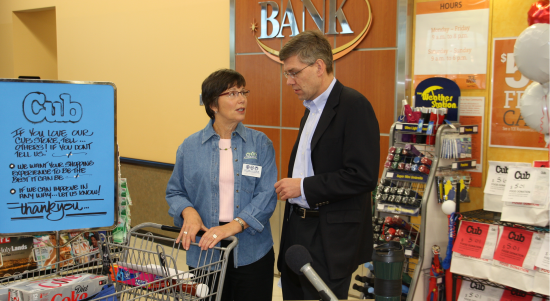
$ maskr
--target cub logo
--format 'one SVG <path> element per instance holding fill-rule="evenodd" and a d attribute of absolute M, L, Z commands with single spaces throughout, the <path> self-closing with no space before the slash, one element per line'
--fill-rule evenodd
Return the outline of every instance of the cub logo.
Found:
<path fill-rule="evenodd" d="M 255 152 L 247 152 L 245 155 L 244 159 L 257 159 L 257 153 Z"/>

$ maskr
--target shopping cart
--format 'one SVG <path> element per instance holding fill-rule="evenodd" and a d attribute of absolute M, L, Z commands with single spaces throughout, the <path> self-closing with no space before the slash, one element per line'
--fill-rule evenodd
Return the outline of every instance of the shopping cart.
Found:
<path fill-rule="evenodd" d="M 183 264 L 186 253 L 181 244 L 176 244 L 175 239 L 158 236 L 148 232 L 144 234 L 143 228 L 153 228 L 180 233 L 180 228 L 171 227 L 152 223 L 143 223 L 131 229 L 128 238 L 128 245 L 120 245 L 106 242 L 102 248 L 104 261 L 104 265 L 110 263 L 111 279 L 116 285 L 116 293 L 97 300 L 109 300 L 115 296 L 120 300 L 148 299 L 155 300 L 168 300 L 172 298 L 180 300 L 220 300 L 226 271 L 229 254 L 239 241 L 233 236 L 226 238 L 227 247 L 217 247 L 201 252 L 195 268 L 185 271 L 178 269 L 177 263 Z M 190 248 L 199 248 L 197 243 L 192 243 Z M 112 250 L 116 250 L 116 254 L 106 254 Z"/>
<path fill-rule="evenodd" d="M 97 257 L 85 262 L 78 257 L 73 258 L 71 263 L 65 262 L 59 262 L 54 265 L 31 271 L 16 276 L 0 279 L 0 290 L 4 287 L 26 280 L 38 280 L 54 277 L 65 277 L 81 274 L 110 275 L 108 279 L 111 290 L 79 300 L 117 301 L 130 300 L 220 300 L 226 271 L 229 254 L 239 241 L 233 235 L 223 240 L 225 247 L 217 247 L 204 251 L 200 251 L 200 256 L 195 268 L 187 271 L 178 269 L 178 262 L 184 266 L 186 252 L 182 247 L 181 243 L 176 244 L 175 239 L 159 236 L 145 230 L 149 228 L 178 232 L 179 228 L 150 223 L 143 223 L 131 229 L 125 244 L 115 244 L 110 238 L 102 237 Z M 199 248 L 197 243 L 192 243 L 190 248 Z"/>

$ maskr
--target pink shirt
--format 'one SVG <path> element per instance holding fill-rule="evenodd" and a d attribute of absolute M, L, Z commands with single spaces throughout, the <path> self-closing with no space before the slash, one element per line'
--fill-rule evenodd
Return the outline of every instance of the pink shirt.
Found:
<path fill-rule="evenodd" d="M 234 176 L 231 143 L 231 139 L 220 139 L 219 145 L 220 151 L 219 185 L 220 205 L 219 222 L 230 222 L 233 220 L 234 190 Z M 227 150 L 223 149 L 227 148 Z"/>

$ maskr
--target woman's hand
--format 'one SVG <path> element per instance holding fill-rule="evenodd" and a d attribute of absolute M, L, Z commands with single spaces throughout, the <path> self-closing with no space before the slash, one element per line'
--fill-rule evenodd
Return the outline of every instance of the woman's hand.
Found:
<path fill-rule="evenodd" d="M 183 247 L 185 250 L 189 250 L 190 244 L 191 242 L 195 243 L 196 235 L 199 231 L 199 230 L 208 231 L 208 228 L 204 225 L 200 216 L 196 210 L 192 207 L 187 207 L 182 211 L 182 215 L 184 222 L 180 232 L 176 240 L 176 243 L 182 242 Z"/>
<path fill-rule="evenodd" d="M 199 243 L 199 247 L 203 250 L 206 250 L 214 247 L 217 243 L 223 239 L 241 232 L 242 227 L 239 223 L 235 221 L 231 221 L 231 222 L 222 226 L 213 227 L 207 231 L 205 233 L 202 237 Z"/>

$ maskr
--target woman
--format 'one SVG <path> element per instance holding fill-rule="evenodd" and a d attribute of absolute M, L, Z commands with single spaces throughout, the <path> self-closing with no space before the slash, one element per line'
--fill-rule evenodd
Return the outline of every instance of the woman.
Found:
<path fill-rule="evenodd" d="M 229 257 L 222 296 L 222 300 L 272 300 L 274 257 L 273 242 L 269 220 L 276 206 L 276 195 L 273 186 L 277 179 L 277 172 L 272 142 L 261 132 L 246 128 L 242 123 L 245 117 L 249 91 L 245 89 L 246 83 L 244 77 L 234 70 L 224 69 L 215 72 L 206 78 L 202 84 L 202 98 L 207 114 L 211 119 L 204 129 L 188 137 L 178 148 L 175 166 L 167 187 L 166 199 L 170 207 L 169 213 L 174 219 L 174 225 L 182 227 L 175 243 L 181 241 L 184 249 L 189 250 L 187 254 L 187 264 L 191 267 L 197 267 L 200 249 L 196 248 L 189 248 L 191 242 L 197 242 L 202 250 L 212 248 L 224 238 L 235 235 L 240 241 Z M 194 237 L 200 229 L 206 232 L 202 237 Z"/>

